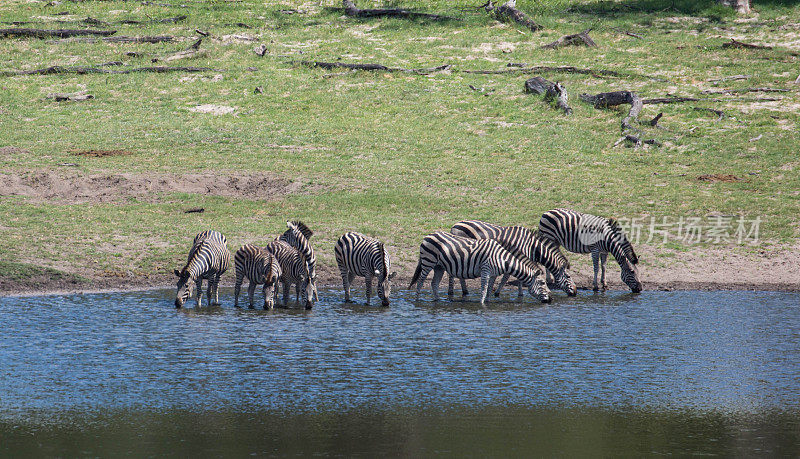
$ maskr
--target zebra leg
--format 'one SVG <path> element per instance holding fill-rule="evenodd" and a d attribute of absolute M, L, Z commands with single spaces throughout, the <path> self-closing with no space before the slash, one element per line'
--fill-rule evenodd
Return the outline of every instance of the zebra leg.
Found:
<path fill-rule="evenodd" d="M 234 303 L 234 307 L 239 307 L 238 303 L 238 299 L 240 294 L 241 286 L 243 281 L 243 277 L 241 273 L 237 273 L 236 276 L 234 291 L 235 296 Z"/>
<path fill-rule="evenodd" d="M 467 287 L 466 280 L 462 278 L 461 277 L 460 281 L 462 292 L 462 297 L 466 297 L 468 294 L 469 293 Z"/>
<path fill-rule="evenodd" d="M 431 285 L 434 301 L 438 301 L 438 290 L 439 284 L 444 274 L 444 268 L 440 266 L 434 267 L 434 274 L 432 280 Z"/>
<path fill-rule="evenodd" d="M 369 273 L 365 276 L 366 292 L 366 305 L 370 305 L 370 302 L 372 294 L 372 277 Z"/>
<path fill-rule="evenodd" d="M 416 288 L 416 293 L 418 299 L 421 292 L 423 284 L 429 273 L 431 269 L 423 266 L 420 273 Z"/>
<path fill-rule="evenodd" d="M 454 278 L 451 274 L 447 277 L 449 278 L 448 285 L 448 299 L 452 300 L 452 298 L 454 294 Z"/>
<path fill-rule="evenodd" d="M 349 303 L 351 302 L 350 295 L 350 283 L 349 274 L 346 270 L 342 270 L 341 273 L 345 298 L 345 303 Z"/>
<path fill-rule="evenodd" d="M 196 282 L 196 301 L 197 307 L 202 307 L 202 278 L 198 278 Z"/>
<path fill-rule="evenodd" d="M 296 301 L 299 305 L 300 299 L 300 292 L 301 288 L 300 283 L 297 283 L 295 286 L 296 297 Z"/>
<path fill-rule="evenodd" d="M 593 264 L 594 275 L 593 286 L 593 291 L 599 291 L 598 282 L 598 277 L 599 253 L 599 249 L 593 249 L 591 253 Z"/>
<path fill-rule="evenodd" d="M 283 293 L 284 293 L 283 297 L 283 301 L 284 307 L 288 307 L 289 299 L 289 294 L 290 284 L 288 280 L 287 280 L 283 282 Z"/>
<path fill-rule="evenodd" d="M 221 273 L 215 277 L 214 288 L 215 305 L 221 305 L 220 301 L 219 300 L 219 287 L 221 275 Z"/>
<path fill-rule="evenodd" d="M 507 273 L 502 277 L 500 282 L 497 287 L 494 291 L 494 295 L 495 297 L 499 297 L 501 289 L 502 289 L 507 282 L 511 274 Z M 494 284 L 494 279 L 496 278 L 492 278 L 490 282 L 490 286 Z"/>
<path fill-rule="evenodd" d="M 248 307 L 251 309 L 255 308 L 254 307 L 254 294 L 256 287 L 256 283 L 252 280 L 250 280 L 248 287 L 248 294 L 249 300 Z"/>
<path fill-rule="evenodd" d="M 519 283 L 518 284 L 518 297 L 523 297 L 523 286 L 521 282 Z"/>
<path fill-rule="evenodd" d="M 600 255 L 601 278 L 601 287 L 604 292 L 607 288 L 607 285 L 605 279 L 606 268 L 606 264 L 608 256 L 608 252 L 601 252 Z"/>
<path fill-rule="evenodd" d="M 484 305 L 487 297 L 490 286 L 490 283 L 493 284 L 494 280 L 488 267 L 481 268 L 481 305 Z"/>

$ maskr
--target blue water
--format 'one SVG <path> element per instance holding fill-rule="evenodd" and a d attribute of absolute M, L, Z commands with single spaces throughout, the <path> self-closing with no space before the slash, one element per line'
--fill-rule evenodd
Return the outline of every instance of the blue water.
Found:
<path fill-rule="evenodd" d="M 539 413 L 543 410 L 597 410 L 606 413 L 683 413 L 687 416 L 721 415 L 731 419 L 753 419 L 778 413 L 796 421 L 800 412 L 800 294 L 765 292 L 661 292 L 593 294 L 581 291 L 575 299 L 559 294 L 552 304 L 544 305 L 511 293 L 482 307 L 473 302 L 415 300 L 411 292 L 394 292 L 391 307 L 342 304 L 340 291 L 320 290 L 320 302 L 310 312 L 297 308 L 273 311 L 233 309 L 230 291 L 223 291 L 222 308 L 173 308 L 173 291 L 0 298 L 0 420 L 11 422 L 58 422 L 95 413 L 220 413 L 257 412 L 275 416 L 296 416 L 303 413 L 399 413 L 410 410 L 461 415 L 500 408 L 519 413 Z M 797 437 L 790 437 L 787 444 L 797 446 Z M 355 299 L 363 302 L 363 289 Z"/>

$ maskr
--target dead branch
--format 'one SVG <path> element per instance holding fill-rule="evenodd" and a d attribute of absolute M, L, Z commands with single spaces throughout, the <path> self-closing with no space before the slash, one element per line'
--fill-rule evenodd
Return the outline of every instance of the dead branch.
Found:
<path fill-rule="evenodd" d="M 76 36 L 94 35 L 107 36 L 115 34 L 117 30 L 102 30 L 80 29 L 56 29 L 50 30 L 44 29 L 22 28 L 11 28 L 7 29 L 0 29 L 0 37 L 27 37 L 44 38 L 55 37 L 64 38 Z"/>
<path fill-rule="evenodd" d="M 359 9 L 352 0 L 344 0 L 342 1 L 346 16 L 365 18 L 379 17 L 421 18 L 432 20 L 457 20 L 457 18 L 434 14 L 415 12 L 398 8 L 382 9 Z"/>
<path fill-rule="evenodd" d="M 93 99 L 94 97 L 93 95 L 89 94 L 85 91 L 74 93 L 52 93 L 47 95 L 47 98 L 55 100 L 56 102 L 67 101 L 81 101 Z"/>
<path fill-rule="evenodd" d="M 718 116 L 717 121 L 719 121 L 723 119 L 725 115 L 723 111 L 715 109 L 702 107 L 693 107 L 693 110 L 698 111 L 708 111 L 713 113 L 717 115 Z"/>
<path fill-rule="evenodd" d="M 193 208 L 187 209 L 183 212 L 185 213 L 202 213 L 206 210 L 204 208 L 200 207 L 195 207 L 197 208 Z"/>
<path fill-rule="evenodd" d="M 99 67 L 73 67 L 51 66 L 45 68 L 32 70 L 20 71 L 8 71 L 0 72 L 0 76 L 39 75 L 66 74 L 125 74 L 147 72 L 159 73 L 180 72 L 190 72 L 190 73 L 217 70 L 211 68 L 201 67 L 164 67 L 158 66 L 116 70 L 107 69 Z"/>
<path fill-rule="evenodd" d="M 749 79 L 752 76 L 748 75 L 734 75 L 732 76 L 724 77 L 716 79 L 712 79 L 706 81 L 708 82 L 713 83 L 716 83 L 728 81 L 741 80 Z"/>
<path fill-rule="evenodd" d="M 189 47 L 184 50 L 174 53 L 163 58 L 164 62 L 169 62 L 182 59 L 190 58 L 196 56 L 200 52 L 199 48 L 202 42 L 202 38 L 200 38 Z M 154 58 L 151 62 L 157 62 L 160 60 L 158 58 Z"/>
<path fill-rule="evenodd" d="M 636 93 L 629 91 L 613 91 L 615 92 L 600 93 L 596 95 L 581 94 L 579 99 L 591 104 L 598 109 L 611 107 L 624 104 L 630 104 L 631 108 L 627 117 L 624 118 L 621 124 L 622 130 L 626 129 L 639 130 L 631 124 L 631 120 L 636 121 L 643 105 L 642 99 Z"/>
<path fill-rule="evenodd" d="M 363 64 L 359 64 L 335 62 L 305 61 L 301 61 L 301 64 L 313 67 L 318 67 L 329 70 L 336 68 L 343 68 L 353 70 L 378 71 L 395 72 L 422 73 L 430 73 L 440 71 L 449 70 L 452 66 L 446 65 L 430 68 L 411 69 L 399 68 L 393 68 L 380 64 L 369 63 Z"/>
<path fill-rule="evenodd" d="M 164 18 L 162 19 L 151 19 L 146 21 L 132 20 L 123 20 L 118 22 L 119 24 L 134 25 L 154 24 L 161 23 L 176 23 L 185 20 L 188 16 L 184 15 L 180 15 L 180 16 Z"/>
<path fill-rule="evenodd" d="M 663 112 L 660 112 L 649 122 L 650 126 L 656 127 L 658 123 L 658 122 L 663 116 Z"/>
<path fill-rule="evenodd" d="M 517 23 L 534 32 L 540 31 L 543 27 L 532 20 L 527 15 L 516 8 L 516 0 L 510 0 L 497 7 L 494 7 L 493 3 L 489 0 L 485 6 L 486 11 L 493 12 L 496 17 L 501 20 L 510 19 Z"/>
<path fill-rule="evenodd" d="M 756 92 L 762 92 L 766 93 L 775 92 L 790 92 L 790 89 L 778 88 L 755 87 L 751 88 L 736 89 L 722 90 L 703 90 L 702 93 L 705 94 L 738 94 Z"/>
<path fill-rule="evenodd" d="M 668 104 L 700 101 L 706 99 L 702 99 L 691 97 L 677 97 L 669 96 L 671 97 L 655 98 L 649 99 L 645 99 L 641 102 L 645 105 L 652 104 Z"/>
<path fill-rule="evenodd" d="M 654 139 L 641 139 L 638 137 L 630 134 L 622 137 L 614 143 L 614 147 L 615 147 L 622 143 L 626 141 L 632 142 L 635 148 L 639 148 L 641 145 L 646 144 L 657 146 L 661 146 L 661 143 Z"/>
<path fill-rule="evenodd" d="M 67 39 L 68 41 L 73 42 L 95 43 L 99 41 L 114 43 L 153 43 L 170 42 L 175 41 L 176 37 L 172 36 L 149 36 L 139 37 L 117 36 L 112 37 L 95 38 L 91 37 L 76 37 Z M 55 40 L 56 44 L 61 41 Z"/>
<path fill-rule="evenodd" d="M 568 95 L 565 87 L 558 82 L 551 82 L 541 77 L 533 77 L 524 83 L 525 92 L 539 94 L 544 94 L 544 101 L 549 103 L 555 101 L 557 107 L 562 110 L 567 115 L 571 114 L 572 110 L 567 103 L 568 99 Z"/>
<path fill-rule="evenodd" d="M 599 70 L 580 68 L 569 66 L 552 67 L 548 66 L 533 66 L 535 67 L 515 68 L 511 68 L 496 70 L 459 70 L 463 73 L 474 74 L 494 74 L 517 73 L 531 73 L 554 72 L 560 73 L 587 74 L 599 78 L 605 76 L 620 77 L 624 76 L 617 72 L 609 70 Z"/>
<path fill-rule="evenodd" d="M 731 41 L 726 43 L 722 43 L 722 48 L 748 49 L 764 49 L 769 50 L 773 48 L 771 46 L 767 46 L 757 45 L 741 42 L 731 38 Z"/>
<path fill-rule="evenodd" d="M 541 46 L 542 49 L 556 49 L 565 46 L 580 46 L 597 47 L 596 43 L 590 38 L 588 34 L 592 29 L 587 29 L 577 34 L 565 35 L 551 43 Z"/>

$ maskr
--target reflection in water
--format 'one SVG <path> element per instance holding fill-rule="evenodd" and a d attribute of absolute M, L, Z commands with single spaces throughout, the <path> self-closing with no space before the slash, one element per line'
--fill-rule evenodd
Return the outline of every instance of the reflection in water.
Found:
<path fill-rule="evenodd" d="M 560 295 L 548 306 L 511 294 L 484 307 L 469 301 L 414 301 L 412 292 L 394 292 L 391 307 L 342 304 L 340 291 L 319 292 L 322 300 L 311 312 L 301 308 L 268 310 L 233 309 L 230 292 L 222 297 L 224 307 L 174 310 L 170 290 L 131 293 L 18 298 L 0 298 L 0 320 L 6 331 L 0 335 L 0 454 L 94 455 L 191 453 L 268 454 L 470 454 L 519 455 L 530 453 L 569 455 L 716 454 L 800 455 L 800 294 L 760 292 L 663 292 Z"/>

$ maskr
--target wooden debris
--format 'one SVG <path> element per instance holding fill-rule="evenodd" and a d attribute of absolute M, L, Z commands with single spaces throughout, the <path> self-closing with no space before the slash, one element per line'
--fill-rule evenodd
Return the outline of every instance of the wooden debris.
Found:
<path fill-rule="evenodd" d="M 633 143 L 634 147 L 637 148 L 644 144 L 647 144 L 655 146 L 661 146 L 661 143 L 654 139 L 641 139 L 634 135 L 629 134 L 622 137 L 614 143 L 613 147 L 615 147 L 622 143 L 626 141 Z"/>
<path fill-rule="evenodd" d="M 543 27 L 532 20 L 527 15 L 516 8 L 516 0 L 510 0 L 497 7 L 494 6 L 491 0 L 489 0 L 484 7 L 488 12 L 493 12 L 496 17 L 501 20 L 510 19 L 533 32 L 536 32 L 542 29 Z"/>
<path fill-rule="evenodd" d="M 200 38 L 189 47 L 187 49 L 177 52 L 166 57 L 163 60 L 167 62 L 194 57 L 199 53 L 199 48 L 202 42 L 202 38 Z M 157 61 L 157 59 L 153 59 L 153 63 Z"/>
<path fill-rule="evenodd" d="M 621 124 L 623 130 L 626 129 L 639 130 L 630 123 L 637 119 L 643 105 L 642 99 L 636 93 L 629 91 L 613 91 L 615 92 L 600 93 L 596 95 L 581 94 L 579 99 L 591 104 L 596 108 L 606 108 L 624 104 L 630 104 L 631 108 L 627 117 L 624 118 Z"/>
<path fill-rule="evenodd" d="M 580 46 L 597 47 L 596 43 L 590 38 L 588 34 L 592 29 L 588 29 L 576 34 L 568 35 L 564 35 L 554 42 L 541 46 L 542 49 L 556 49 L 565 46 Z"/>
<path fill-rule="evenodd" d="M 736 89 L 718 90 L 705 90 L 701 92 L 704 94 L 738 94 L 756 92 L 763 92 L 767 93 L 774 92 L 790 92 L 790 89 L 778 88 L 755 87 L 751 88 Z"/>
<path fill-rule="evenodd" d="M 557 107 L 563 111 L 567 115 L 571 114 L 572 110 L 567 103 L 568 99 L 568 95 L 564 86 L 558 82 L 551 82 L 541 77 L 536 76 L 526 81 L 524 85 L 525 92 L 539 94 L 544 94 L 544 101 L 549 103 L 555 101 Z"/>
<path fill-rule="evenodd" d="M 555 72 L 560 73 L 587 74 L 601 79 L 603 76 L 622 77 L 623 75 L 615 71 L 599 69 L 601 70 L 581 68 L 570 66 L 551 67 L 549 66 L 535 66 L 524 68 L 511 68 L 496 70 L 460 70 L 460 72 L 470 74 L 494 74 L 517 73 L 534 73 Z"/>
<path fill-rule="evenodd" d="M 184 211 L 184 213 L 188 214 L 189 213 L 202 213 L 206 210 L 205 209 L 201 207 L 197 207 L 195 208 L 191 208 Z"/>
<path fill-rule="evenodd" d="M 300 64 L 327 69 L 342 68 L 353 70 L 378 71 L 395 72 L 424 73 L 430 73 L 440 71 L 448 70 L 452 67 L 450 65 L 446 65 L 430 68 L 411 69 L 397 68 L 393 68 L 380 64 L 368 63 L 360 64 L 336 62 L 302 61 Z"/>
<path fill-rule="evenodd" d="M 715 109 L 702 107 L 693 107 L 693 110 L 698 111 L 708 111 L 713 113 L 717 115 L 718 117 L 717 121 L 721 120 L 723 119 L 725 115 L 723 111 Z"/>
<path fill-rule="evenodd" d="M 669 96 L 669 97 L 645 99 L 641 102 L 645 105 L 652 104 L 669 104 L 686 102 L 695 101 L 701 101 L 702 99 L 690 97 L 685 97 Z"/>
<path fill-rule="evenodd" d="M 119 70 L 112 70 L 99 67 L 73 67 L 51 66 L 45 68 L 21 71 L 8 71 L 0 72 L 0 76 L 37 75 L 68 74 L 126 74 L 147 72 L 158 73 L 181 72 L 202 72 L 215 70 L 215 69 L 204 67 L 165 67 L 161 66 L 143 67 Z"/>
<path fill-rule="evenodd" d="M 263 94 L 263 87 L 261 86 L 257 86 L 254 90 L 254 94 Z"/>
<path fill-rule="evenodd" d="M 748 75 L 735 75 L 731 76 L 721 78 L 706 80 L 711 83 L 716 83 L 728 81 L 732 81 L 749 79 L 752 76 Z"/>
<path fill-rule="evenodd" d="M 114 36 L 112 37 L 95 38 L 91 37 L 80 37 L 70 38 L 69 41 L 74 42 L 78 42 L 95 43 L 99 41 L 114 43 L 153 43 L 170 42 L 175 41 L 175 36 L 146 36 L 140 37 L 118 36 Z"/>
<path fill-rule="evenodd" d="M 163 23 L 176 23 L 185 20 L 189 16 L 183 15 L 161 19 L 151 19 L 146 21 L 132 20 L 124 20 L 117 22 L 121 24 L 134 25 L 152 24 Z"/>
<path fill-rule="evenodd" d="M 74 93 L 51 93 L 47 95 L 47 98 L 55 100 L 56 102 L 67 101 L 82 101 L 92 99 L 95 97 L 93 95 L 89 94 L 85 91 Z"/>
<path fill-rule="evenodd" d="M 743 179 L 732 174 L 705 174 L 697 177 L 697 181 L 712 182 L 738 182 L 743 181 Z"/>
<path fill-rule="evenodd" d="M 456 18 L 434 14 L 415 12 L 398 8 L 380 9 L 361 9 L 356 6 L 353 0 L 343 0 L 343 7 L 347 16 L 363 18 L 380 17 L 420 18 L 432 20 L 456 20 Z"/>
<path fill-rule="evenodd" d="M 81 29 L 54 29 L 50 30 L 46 29 L 20 28 L 8 28 L 6 29 L 0 29 L 0 37 L 25 37 L 46 38 L 55 37 L 64 38 L 78 36 L 94 35 L 103 36 L 109 36 L 115 34 L 117 30 L 103 30 Z"/>
<path fill-rule="evenodd" d="M 769 50 L 773 48 L 771 46 L 767 46 L 757 45 L 741 42 L 731 38 L 731 41 L 726 43 L 722 43 L 722 48 L 748 49 L 764 49 Z"/>
<path fill-rule="evenodd" d="M 123 150 L 74 150 L 70 152 L 72 156 L 77 156 L 94 157 L 98 158 L 116 156 L 127 156 L 135 154 L 131 151 Z"/>
<path fill-rule="evenodd" d="M 87 16 L 82 22 L 91 25 L 101 27 L 109 27 L 110 25 L 109 23 L 104 21 Z"/>
<path fill-rule="evenodd" d="M 263 57 L 267 52 L 267 46 L 264 44 L 260 44 L 262 45 L 256 46 L 253 50 L 256 55 Z"/>
<path fill-rule="evenodd" d="M 663 112 L 660 112 L 649 122 L 650 126 L 656 127 L 658 123 L 658 122 L 663 116 Z"/>

